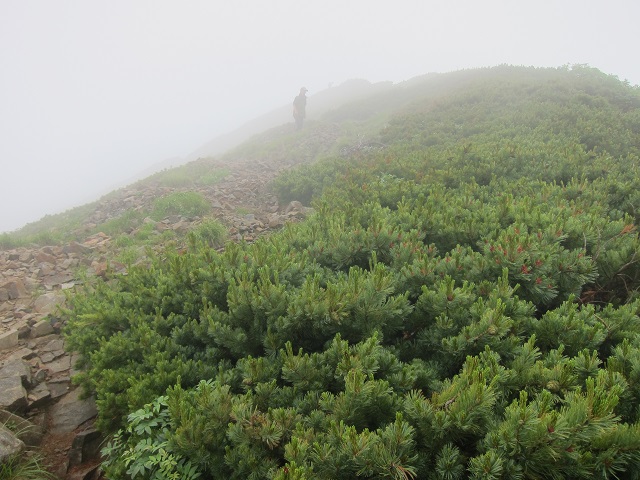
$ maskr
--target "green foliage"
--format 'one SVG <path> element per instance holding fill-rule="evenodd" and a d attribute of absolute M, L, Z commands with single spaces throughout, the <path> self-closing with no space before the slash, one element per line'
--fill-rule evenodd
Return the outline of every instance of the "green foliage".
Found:
<path fill-rule="evenodd" d="M 0 236 L 0 250 L 6 250 L 15 248 L 23 244 L 18 239 L 8 233 L 2 233 Z"/>
<path fill-rule="evenodd" d="M 193 229 L 190 233 L 192 242 L 201 242 L 211 248 L 219 247 L 223 245 L 227 236 L 227 232 L 225 226 L 215 219 L 206 219 Z"/>
<path fill-rule="evenodd" d="M 8 249 L 33 244 L 41 246 L 50 245 L 56 245 L 64 241 L 76 240 L 77 230 L 83 226 L 90 213 L 95 207 L 97 203 L 92 203 L 73 208 L 61 213 L 53 215 L 47 215 L 37 221 L 28 224 L 18 230 L 0 235 L 0 249 Z"/>
<path fill-rule="evenodd" d="M 0 480 L 54 480 L 58 477 L 47 471 L 46 467 L 43 465 L 41 457 L 34 452 L 30 452 L 26 455 L 18 455 L 7 458 L 0 464 Z"/>
<path fill-rule="evenodd" d="M 206 214 L 211 210 L 211 206 L 204 196 L 196 192 L 186 191 L 188 192 L 175 192 L 155 200 L 151 216 L 156 220 L 160 220 L 170 215 L 182 215 L 188 217 L 201 216 Z"/>
<path fill-rule="evenodd" d="M 68 346 L 80 354 L 83 373 L 75 380 L 97 396 L 100 429 L 134 431 L 141 421 L 127 416 L 149 402 L 162 402 L 163 438 L 153 428 L 136 432 L 135 444 L 161 448 L 177 462 L 183 459 L 205 478 L 255 479 L 408 478 L 448 479 L 567 478 L 640 478 L 640 298 L 640 241 L 637 231 L 640 186 L 638 116 L 639 92 L 586 66 L 535 70 L 506 67 L 431 77 L 370 100 L 385 108 L 404 97 L 402 105 L 377 136 L 385 148 L 357 148 L 350 157 L 329 158 L 306 166 L 274 182 L 282 201 L 295 199 L 313 203 L 315 214 L 251 245 L 230 243 L 217 252 L 218 225 L 206 225 L 192 234 L 190 248 L 151 255 L 147 265 L 131 265 L 126 275 L 84 287 L 85 291 L 69 299 L 66 330 Z M 336 128 L 310 124 L 308 131 L 267 141 L 267 153 L 317 158 L 322 136 L 331 150 L 340 137 Z M 131 450 L 130 462 L 143 464 L 149 450 L 135 452 L 134 443 L 120 443 Z M 240 150 L 249 157 L 261 154 L 255 142 Z M 285 140 L 300 142 L 287 151 Z"/>
<path fill-rule="evenodd" d="M 342 159 L 336 159 L 332 160 L 326 160 L 319 164 L 303 165 L 286 175 L 282 175 L 276 178 L 272 184 L 272 188 L 276 192 L 282 203 L 287 203 L 294 200 L 299 201 L 306 205 L 310 204 L 311 200 L 320 196 L 326 187 L 330 185 L 341 171 L 346 171 L 347 166 Z"/>
<path fill-rule="evenodd" d="M 228 169 L 216 167 L 207 159 L 199 159 L 199 160 L 177 167 L 161 171 L 152 175 L 140 183 L 155 183 L 161 186 L 173 188 L 180 188 L 213 185 L 219 182 L 230 173 Z"/>
<path fill-rule="evenodd" d="M 107 459 L 102 463 L 106 474 L 112 480 L 122 479 L 163 480 L 193 480 L 201 476 L 192 463 L 174 452 L 168 438 L 170 434 L 170 419 L 168 414 L 166 401 L 165 397 L 159 397 L 152 403 L 128 415 L 128 427 L 124 430 L 119 430 L 102 450 L 102 454 Z"/>
<path fill-rule="evenodd" d="M 111 236 L 123 233 L 124 232 L 130 232 L 141 224 L 143 217 L 142 213 L 134 210 L 127 210 L 117 217 L 111 219 L 95 227 L 95 231 L 104 233 Z"/>
<path fill-rule="evenodd" d="M 197 178 L 197 183 L 201 185 L 213 185 L 218 183 L 226 177 L 231 172 L 227 168 L 215 170 L 205 172 Z"/>
<path fill-rule="evenodd" d="M 28 448 L 20 453 L 9 456 L 6 455 L 6 448 L 3 452 L 3 458 L 0 464 L 0 480 L 54 480 L 58 477 L 48 471 L 43 461 L 43 457 L 38 451 Z M 19 439 L 24 438 L 38 428 L 29 422 L 23 421 L 18 417 L 13 418 L 8 418 L 0 427 L 14 435 Z"/>

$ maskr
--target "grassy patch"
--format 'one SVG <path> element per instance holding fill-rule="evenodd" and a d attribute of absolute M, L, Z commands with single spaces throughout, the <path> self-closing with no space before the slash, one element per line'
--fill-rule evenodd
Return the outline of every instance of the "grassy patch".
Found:
<path fill-rule="evenodd" d="M 96 232 L 100 231 L 110 236 L 115 236 L 124 233 L 129 233 L 139 225 L 143 217 L 142 213 L 134 210 L 128 210 L 118 217 L 109 220 L 99 225 L 95 229 Z"/>
<path fill-rule="evenodd" d="M 158 199 L 154 202 L 153 209 L 151 216 L 154 220 L 160 220 L 171 215 L 181 215 L 186 217 L 203 216 L 210 212 L 211 206 L 209 202 L 203 195 L 196 192 L 176 192 Z"/>
<path fill-rule="evenodd" d="M 52 480 L 58 478 L 46 470 L 39 455 L 32 453 L 28 455 L 16 455 L 4 460 L 0 466 L 0 480 Z"/>
<path fill-rule="evenodd" d="M 230 172 L 230 170 L 226 168 L 222 169 L 212 170 L 205 173 L 198 179 L 197 183 L 204 186 L 213 185 L 218 183 L 226 177 Z"/>
<path fill-rule="evenodd" d="M 153 175 L 142 181 L 144 183 L 155 182 L 162 186 L 174 188 L 181 188 L 197 186 L 203 186 L 216 184 L 229 174 L 229 170 L 225 168 L 215 168 L 208 159 L 202 159 L 185 165 L 170 169 L 164 170 Z"/>
<path fill-rule="evenodd" d="M 16 248 L 24 244 L 24 241 L 19 240 L 15 236 L 8 233 L 0 234 L 0 250 L 7 250 L 11 249 Z"/>
<path fill-rule="evenodd" d="M 191 233 L 194 239 L 202 242 L 212 247 L 218 247 L 223 245 L 227 236 L 227 232 L 225 226 L 215 219 L 207 219 L 195 228 Z"/>

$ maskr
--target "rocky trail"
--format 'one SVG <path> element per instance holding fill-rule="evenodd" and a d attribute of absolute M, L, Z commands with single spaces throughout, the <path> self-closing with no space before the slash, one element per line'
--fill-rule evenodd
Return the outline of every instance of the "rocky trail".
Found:
<path fill-rule="evenodd" d="M 65 349 L 63 336 L 64 320 L 57 307 L 64 305 L 66 291 L 72 292 L 81 281 L 79 271 L 88 277 L 104 275 L 108 265 L 124 272 L 125 266 L 113 261 L 116 247 L 112 238 L 102 232 L 95 233 L 96 226 L 127 211 L 147 208 L 157 198 L 177 190 L 189 190 L 184 188 L 174 189 L 145 182 L 121 189 L 98 202 L 88 221 L 76 233 L 75 237 L 83 239 L 62 245 L 25 247 L 0 252 L 0 462 L 15 453 L 40 451 L 48 468 L 61 479 L 87 480 L 100 478 L 99 451 L 104 438 L 93 427 L 96 411 L 94 398 L 83 399 L 71 380 L 74 374 L 75 354 Z M 276 175 L 291 166 L 283 163 L 235 162 L 213 164 L 229 172 L 220 182 L 211 186 L 194 188 L 208 199 L 213 209 L 213 216 L 226 226 L 231 240 L 251 241 L 289 222 L 302 218 L 308 210 L 298 202 L 279 206 L 277 198 L 268 192 L 267 185 Z M 202 220 L 174 215 L 153 223 L 153 231 L 158 234 L 168 229 L 183 235 Z"/>

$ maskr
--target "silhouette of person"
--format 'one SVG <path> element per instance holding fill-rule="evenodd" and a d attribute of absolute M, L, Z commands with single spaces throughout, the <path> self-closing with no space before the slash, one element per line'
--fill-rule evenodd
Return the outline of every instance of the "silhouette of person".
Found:
<path fill-rule="evenodd" d="M 297 129 L 300 130 L 302 127 L 303 121 L 306 115 L 306 104 L 307 100 L 306 93 L 308 90 L 304 87 L 302 87 L 298 96 L 295 97 L 293 103 L 293 115 L 296 122 Z"/>

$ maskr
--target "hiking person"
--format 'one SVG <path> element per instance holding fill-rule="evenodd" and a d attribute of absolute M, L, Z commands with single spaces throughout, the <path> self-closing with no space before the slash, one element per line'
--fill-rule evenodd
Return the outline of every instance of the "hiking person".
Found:
<path fill-rule="evenodd" d="M 298 96 L 295 97 L 293 103 L 293 115 L 296 122 L 297 129 L 300 130 L 302 127 L 303 121 L 306 115 L 305 108 L 306 110 L 306 102 L 307 100 L 306 93 L 308 90 L 304 87 L 302 87 Z"/>

